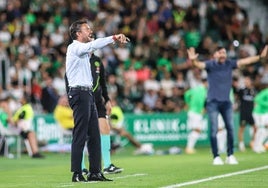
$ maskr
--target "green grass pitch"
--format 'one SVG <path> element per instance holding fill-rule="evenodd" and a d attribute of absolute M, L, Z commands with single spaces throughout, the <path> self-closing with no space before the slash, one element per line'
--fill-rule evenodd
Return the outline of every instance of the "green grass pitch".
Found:
<path fill-rule="evenodd" d="M 133 156 L 133 147 L 129 146 L 112 156 L 112 163 L 125 169 L 121 174 L 105 175 L 115 181 L 109 182 L 71 183 L 71 179 L 72 174 L 70 171 L 70 153 L 45 153 L 46 159 L 32 159 L 23 154 L 21 159 L 10 159 L 3 157 L 0 158 L 0 188 L 51 188 L 70 187 L 74 188 L 79 187 L 97 187 L 121 188 L 131 187 L 136 188 L 176 187 L 199 188 L 248 188 L 268 187 L 268 160 L 267 153 L 259 154 L 254 153 L 249 149 L 245 152 L 236 152 L 235 155 L 239 161 L 239 165 L 233 165 L 213 166 L 211 153 L 209 148 L 197 148 L 198 153 L 191 155 L 182 154 L 174 155 L 162 155 L 140 156 Z M 223 154 L 221 158 L 225 159 L 226 155 Z M 264 169 L 257 169 L 262 167 Z"/>

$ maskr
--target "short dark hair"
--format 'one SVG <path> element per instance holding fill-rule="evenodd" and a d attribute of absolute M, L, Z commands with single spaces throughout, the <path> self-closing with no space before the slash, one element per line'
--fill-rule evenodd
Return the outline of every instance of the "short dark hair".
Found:
<path fill-rule="evenodd" d="M 224 46 L 219 46 L 221 45 L 217 46 L 213 49 L 211 54 L 213 55 L 217 52 L 222 49 L 226 49 L 225 48 Z"/>
<path fill-rule="evenodd" d="M 85 19 L 80 19 L 82 20 L 78 20 L 74 22 L 73 22 L 69 28 L 69 33 L 72 39 L 75 40 L 77 39 L 77 35 L 76 33 L 80 31 L 81 27 L 82 24 L 86 24 L 90 22 L 89 21 Z"/>
<path fill-rule="evenodd" d="M 216 52 L 222 49 L 226 49 L 225 48 L 224 46 L 217 46 L 215 50 L 215 52 Z"/>

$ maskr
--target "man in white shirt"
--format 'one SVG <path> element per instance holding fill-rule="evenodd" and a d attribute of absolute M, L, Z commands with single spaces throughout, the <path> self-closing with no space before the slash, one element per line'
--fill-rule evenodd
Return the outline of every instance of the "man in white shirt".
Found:
<path fill-rule="evenodd" d="M 66 61 L 66 74 L 69 85 L 68 84 L 69 89 L 68 96 L 69 104 L 73 111 L 74 120 L 73 137 L 71 151 L 71 170 L 73 173 L 72 180 L 73 182 L 96 181 L 112 181 L 105 178 L 101 172 L 101 154 L 100 133 L 98 123 L 98 118 L 92 89 L 93 81 L 90 64 L 88 63 L 92 53 L 96 50 L 115 42 L 126 43 L 130 40 L 125 35 L 119 34 L 94 40 L 92 37 L 93 32 L 87 20 L 77 20 L 69 27 L 70 35 L 73 41 L 67 48 Z M 82 176 L 81 166 L 84 144 L 87 143 L 87 148 L 89 152 L 89 160 L 90 166 L 87 180 Z"/>

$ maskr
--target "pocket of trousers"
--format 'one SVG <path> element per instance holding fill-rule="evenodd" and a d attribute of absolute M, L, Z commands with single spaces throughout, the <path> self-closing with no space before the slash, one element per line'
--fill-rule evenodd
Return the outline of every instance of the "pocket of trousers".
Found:
<path fill-rule="evenodd" d="M 79 92 L 81 91 L 72 91 L 72 90 L 68 92 L 68 99 L 70 107 L 73 108 L 73 107 L 79 100 Z"/>

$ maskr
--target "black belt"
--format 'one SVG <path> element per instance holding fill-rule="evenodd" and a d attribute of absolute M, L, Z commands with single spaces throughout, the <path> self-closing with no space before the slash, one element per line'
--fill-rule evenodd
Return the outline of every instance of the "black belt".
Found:
<path fill-rule="evenodd" d="M 69 86 L 70 90 L 75 90 L 88 91 L 92 91 L 92 87 L 80 86 L 73 86 L 75 87 L 70 87 Z"/>

